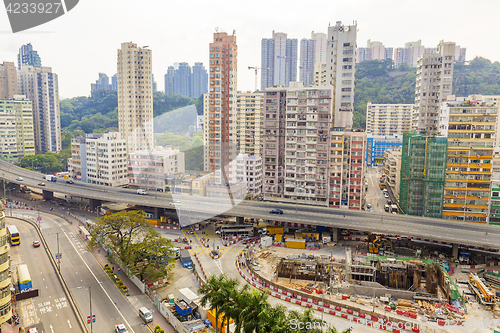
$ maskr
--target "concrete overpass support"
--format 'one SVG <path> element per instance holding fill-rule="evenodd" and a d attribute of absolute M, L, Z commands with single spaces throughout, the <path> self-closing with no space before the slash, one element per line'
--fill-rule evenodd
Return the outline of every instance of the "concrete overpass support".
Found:
<path fill-rule="evenodd" d="M 339 228 L 332 228 L 332 242 L 338 242 Z"/>
<path fill-rule="evenodd" d="M 453 257 L 456 259 L 458 259 L 459 253 L 458 248 L 458 244 L 453 244 L 452 253 Z"/>
<path fill-rule="evenodd" d="M 164 210 L 158 207 L 154 207 L 154 219 L 159 220 L 161 215 L 162 215 L 163 211 Z"/>
<path fill-rule="evenodd" d="M 236 224 L 244 224 L 244 217 L 236 217 Z"/>
<path fill-rule="evenodd" d="M 53 192 L 51 191 L 42 190 L 43 197 L 45 200 L 49 200 L 53 199 Z"/>
<path fill-rule="evenodd" d="M 90 203 L 90 206 L 91 210 L 94 210 L 98 207 L 102 205 L 102 200 L 94 199 L 89 199 Z"/>

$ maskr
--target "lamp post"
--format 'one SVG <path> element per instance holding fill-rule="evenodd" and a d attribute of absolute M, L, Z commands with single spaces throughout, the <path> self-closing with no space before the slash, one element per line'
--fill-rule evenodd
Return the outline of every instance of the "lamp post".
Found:
<path fill-rule="evenodd" d="M 99 217 L 99 209 L 103 206 L 97 206 L 96 209 L 96 219 L 100 218 Z"/>
<path fill-rule="evenodd" d="M 102 282 L 98 282 L 87 286 L 77 287 L 77 289 L 86 288 L 88 287 L 89 291 L 89 317 L 88 315 L 90 326 L 90 332 L 93 333 L 93 324 L 92 326 L 93 321 L 92 304 L 92 298 L 91 287 L 95 285 L 99 285 L 103 283 Z"/>

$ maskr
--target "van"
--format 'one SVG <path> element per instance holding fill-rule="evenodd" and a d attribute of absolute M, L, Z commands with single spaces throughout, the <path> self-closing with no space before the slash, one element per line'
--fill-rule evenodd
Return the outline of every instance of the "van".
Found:
<path fill-rule="evenodd" d="M 386 204 L 384 207 L 385 211 L 388 212 L 390 211 L 390 209 L 389 205 Z"/>
<path fill-rule="evenodd" d="M 146 195 L 147 193 L 147 191 L 143 189 L 137 189 L 137 194 Z"/>
<path fill-rule="evenodd" d="M 139 315 L 140 317 L 146 324 L 153 321 L 153 317 L 150 311 L 145 307 L 141 307 L 139 310 Z"/>

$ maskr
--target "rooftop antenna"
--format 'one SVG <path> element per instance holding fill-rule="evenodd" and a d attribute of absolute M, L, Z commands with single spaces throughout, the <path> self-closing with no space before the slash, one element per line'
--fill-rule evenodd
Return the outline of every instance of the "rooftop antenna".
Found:
<path fill-rule="evenodd" d="M 219 31 L 219 27 L 216 27 L 215 30 L 217 34 Z"/>
<path fill-rule="evenodd" d="M 235 29 L 233 29 L 233 35 L 235 35 Z"/>

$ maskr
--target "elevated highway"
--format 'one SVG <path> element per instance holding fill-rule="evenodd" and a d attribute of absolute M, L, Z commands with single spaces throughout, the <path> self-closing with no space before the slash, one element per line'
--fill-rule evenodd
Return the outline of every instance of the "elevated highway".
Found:
<path fill-rule="evenodd" d="M 174 200 L 183 200 L 180 206 L 173 205 L 171 195 L 162 193 L 143 195 L 138 195 L 135 190 L 95 185 L 78 182 L 74 184 L 67 184 L 63 182 L 48 182 L 44 180 L 42 174 L 14 166 L 4 161 L 0 161 L 0 176 L 4 177 L 7 181 L 41 189 L 47 192 L 56 192 L 91 199 L 98 203 L 104 201 L 126 203 L 131 203 L 153 208 L 158 212 L 163 209 L 174 210 L 186 222 L 193 216 L 191 223 L 220 214 L 246 218 L 255 218 L 302 224 L 318 225 L 336 228 L 346 228 L 379 233 L 396 234 L 457 244 L 480 246 L 486 248 L 500 249 L 500 227 L 448 220 L 410 216 L 339 209 L 335 209 L 324 207 L 253 201 L 243 201 L 234 206 L 228 200 L 224 201 L 218 198 L 186 196 L 177 196 Z M 271 209 L 281 209 L 285 211 L 283 215 L 270 214 Z M 17 177 L 22 177 L 24 181 L 16 181 Z M 37 185 L 41 182 L 45 182 L 45 186 Z"/>

